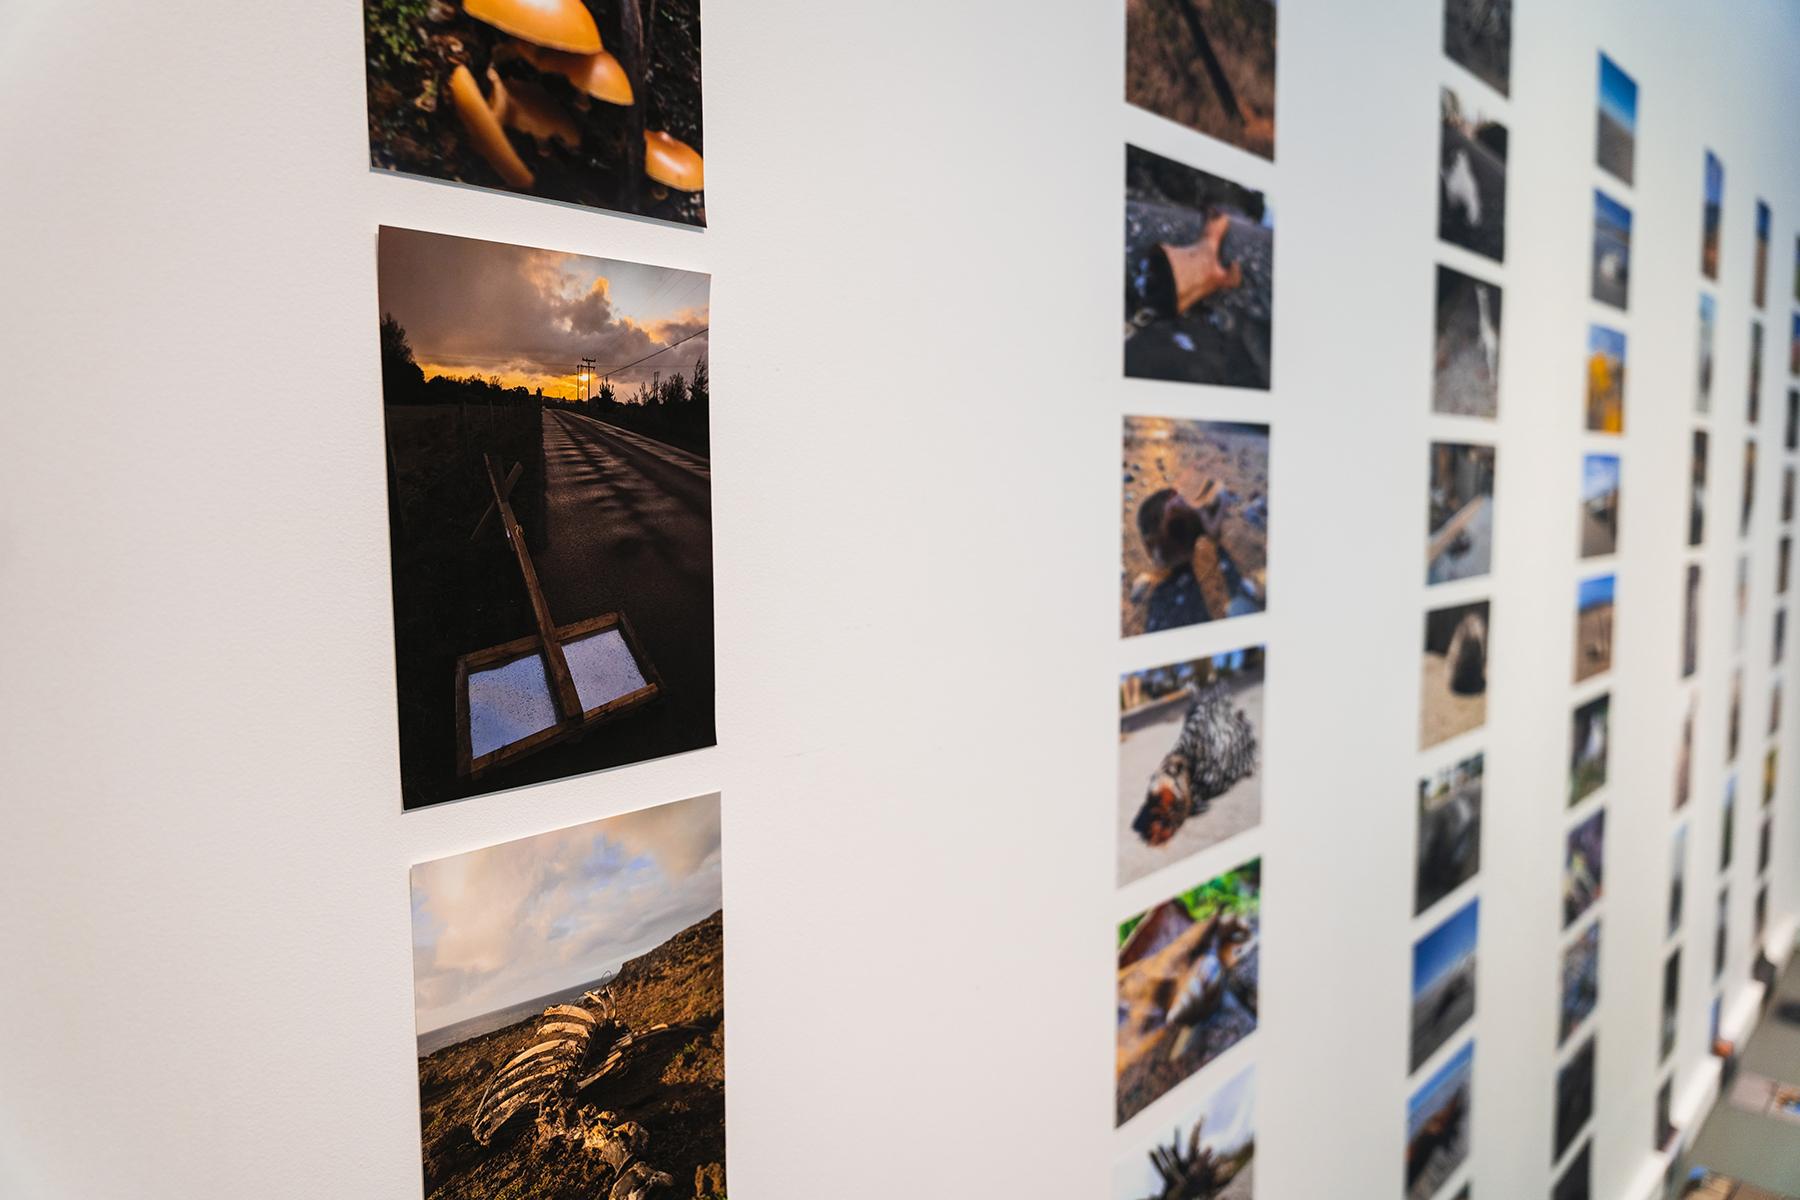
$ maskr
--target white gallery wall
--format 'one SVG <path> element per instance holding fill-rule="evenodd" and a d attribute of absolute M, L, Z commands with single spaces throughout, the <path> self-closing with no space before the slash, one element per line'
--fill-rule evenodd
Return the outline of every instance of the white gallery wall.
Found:
<path fill-rule="evenodd" d="M 708 0 L 704 10 L 708 187 L 705 231 L 368 170 L 361 6 L 11 2 L 0 9 L 0 604 L 5 783 L 0 789 L 0 1194 L 24 1198 L 420 1195 L 408 869 L 414 863 L 699 793 L 722 792 L 732 1197 L 1097 1196 L 1148 1129 L 1112 1127 L 1117 921 L 1257 854 L 1264 861 L 1259 1028 L 1182 1092 L 1188 1100 L 1255 1064 L 1257 1200 L 1402 1194 L 1417 782 L 1466 745 L 1417 750 L 1421 635 L 1427 443 L 1457 429 L 1430 413 L 1439 84 L 1460 77 L 1441 51 L 1442 0 L 1280 0 L 1276 160 L 1264 162 L 1123 104 L 1122 4 L 928 1 L 902 6 Z M 1549 1195 L 1570 711 L 1609 690 L 1613 721 L 1599 1011 L 1594 1196 L 1644 1200 L 1663 1170 L 1651 1143 L 1655 1091 L 1673 1070 L 1678 1124 L 1710 1100 L 1709 1004 L 1722 993 L 1727 1034 L 1746 1027 L 1762 754 L 1780 745 L 1767 945 L 1780 958 L 1800 917 L 1800 655 L 1770 661 L 1800 180 L 1800 15 L 1789 0 L 1515 1 L 1501 420 L 1475 436 L 1498 444 L 1493 577 L 1452 597 L 1492 599 L 1478 987 L 1471 1180 L 1480 1198 Z M 405 814 L 400 810 L 375 276 L 377 226 L 393 225 L 711 272 L 718 747 Z M 1265 189 L 1276 214 L 1273 388 L 1265 393 L 1123 379 L 1118 336 L 1124 143 Z M 1130 640 L 1117 636 L 1121 415 L 1247 420 L 1272 426 L 1268 612 Z M 1115 887 L 1118 673 L 1256 643 L 1268 646 L 1262 825 L 1184 865 Z M 1624 464 L 1614 663 L 1604 688 L 1571 682 L 1582 455 L 1615 448 Z M 1725 163 L 1708 540 L 1685 547 L 1705 149 Z M 1669 1066 L 1656 1056 L 1677 733 L 1688 689 L 1698 691 L 1679 1043 Z M 1774 210 L 1756 506 L 1738 538 L 1756 199 Z M 1640 85 L 1636 185 L 1619 190 L 1593 167 L 1595 60 L 1603 49 Z M 1634 211 L 1630 316 L 1609 320 L 1588 300 L 1593 188 L 1604 185 Z M 1584 433 L 1587 326 L 1629 322 L 1625 434 Z M 1680 680 L 1683 573 L 1704 566 L 1699 672 Z M 1712 909 L 1730 882 L 1730 961 L 1712 982 Z M 1735 771 L 1738 853 L 1719 875 L 1720 800 Z M 1742 748 L 1726 763 L 1728 691 L 1743 669 Z M 1751 559 L 1745 646 L 1734 649 L 1736 560 Z M 1780 673 L 1789 709 L 1771 740 L 1767 704 Z"/>

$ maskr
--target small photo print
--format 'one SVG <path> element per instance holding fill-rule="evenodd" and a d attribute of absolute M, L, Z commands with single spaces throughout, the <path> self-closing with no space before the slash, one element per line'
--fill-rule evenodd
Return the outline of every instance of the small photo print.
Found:
<path fill-rule="evenodd" d="M 719 796 L 711 794 L 418 864 L 410 875 L 424 1192 L 432 1200 L 494 1195 L 495 1180 L 507 1180 L 505 1194 L 561 1200 L 638 1196 L 695 1179 L 697 1196 L 725 1196 L 724 928 L 722 910 Z"/>
<path fill-rule="evenodd" d="M 1653 1129 L 1652 1150 L 1660 1151 L 1670 1146 L 1678 1132 L 1672 1121 L 1672 1096 L 1673 1078 L 1665 1079 L 1658 1092 Z"/>
<path fill-rule="evenodd" d="M 1740 746 L 1743 681 L 1743 671 L 1740 667 L 1734 673 L 1733 677 L 1728 711 L 1726 760 L 1728 764 L 1735 761 Z"/>
<path fill-rule="evenodd" d="M 1763 777 L 1762 804 L 1765 808 L 1772 803 L 1776 786 L 1778 762 L 1778 749 L 1772 747 L 1765 754 L 1763 765 Z"/>
<path fill-rule="evenodd" d="M 1701 293 L 1699 303 L 1699 330 L 1698 385 L 1696 396 L 1696 412 L 1703 414 L 1710 413 L 1712 381 L 1714 370 L 1716 331 L 1716 300 L 1708 293 Z"/>
<path fill-rule="evenodd" d="M 1746 439 L 1744 453 L 1743 488 L 1740 517 L 1740 537 L 1747 536 L 1754 510 L 1757 457 L 1757 442 L 1753 439 Z"/>
<path fill-rule="evenodd" d="M 1697 563 L 1689 563 L 1686 568 L 1681 671 L 1682 678 L 1691 677 L 1697 669 L 1699 646 L 1701 585 L 1701 566 Z"/>
<path fill-rule="evenodd" d="M 1753 300 L 1756 308 L 1761 309 L 1766 306 L 1766 299 L 1771 228 L 1771 210 L 1767 203 L 1759 199 L 1756 203 L 1756 237 L 1753 279 Z"/>
<path fill-rule="evenodd" d="M 1251 1200 L 1255 1189 L 1252 1174 L 1254 1151 L 1254 1068 L 1247 1068 L 1180 1116 L 1174 1130 L 1145 1130 L 1151 1136 L 1116 1164 L 1113 1173 L 1113 1200 L 1166 1200 L 1174 1194 L 1186 1200 Z"/>
<path fill-rule="evenodd" d="M 1127 146 L 1124 250 L 1126 278 L 1123 356 L 1126 377 L 1267 390 L 1271 383 L 1274 213 L 1262 193 L 1134 146 Z"/>
<path fill-rule="evenodd" d="M 1126 0 L 1126 100 L 1130 104 L 1269 160 L 1274 158 L 1278 3 L 1270 0 Z"/>
<path fill-rule="evenodd" d="M 1604 694 L 1576 708 L 1573 715 L 1569 781 L 1569 804 L 1573 806 L 1603 787 L 1607 778 L 1610 695 Z"/>
<path fill-rule="evenodd" d="M 1704 198 L 1701 270 L 1707 278 L 1716 281 L 1718 277 L 1720 235 L 1724 178 L 1723 164 L 1710 149 L 1705 152 L 1703 194 Z"/>
<path fill-rule="evenodd" d="M 1599 190 L 1595 190 L 1595 222 L 1592 259 L 1592 295 L 1595 300 L 1622 310 L 1628 308 L 1631 259 L 1632 214 L 1628 208 Z"/>
<path fill-rule="evenodd" d="M 1435 584 L 1487 575 L 1491 569 L 1496 449 L 1492 446 L 1437 442 L 1430 446 L 1427 539 L 1426 546 L 1427 584 Z"/>
<path fill-rule="evenodd" d="M 1599 166 L 1626 184 L 1631 184 L 1634 179 L 1635 141 L 1637 118 L 1638 88 L 1636 82 L 1609 57 L 1601 52 L 1598 61 L 1598 123 L 1596 161 Z"/>
<path fill-rule="evenodd" d="M 1584 457 L 1583 467 L 1580 558 L 1589 558 L 1614 554 L 1618 547 L 1621 470 L 1620 457 L 1610 454 L 1589 454 Z"/>
<path fill-rule="evenodd" d="M 1782 682 L 1778 679 L 1771 685 L 1771 695 L 1769 707 L 1768 736 L 1773 737 L 1780 731 L 1783 705 L 1783 691 Z"/>
<path fill-rule="evenodd" d="M 1753 904 L 1753 936 L 1760 939 L 1766 932 L 1769 892 L 1769 885 L 1765 882 L 1759 886 Z M 1790 1114 L 1793 1119 L 1800 1119 L 1800 1089 L 1796 1089 Z"/>
<path fill-rule="evenodd" d="M 1604 858 L 1605 810 L 1601 809 L 1569 831 L 1567 838 L 1563 886 L 1563 923 L 1565 928 L 1571 926 L 1602 897 L 1604 889 Z"/>
<path fill-rule="evenodd" d="M 1784 448 L 1790 453 L 1800 450 L 1800 388 L 1790 387 L 1787 393 L 1786 419 L 1784 426 Z M 1794 369 L 1796 374 L 1800 374 L 1800 365 Z M 1796 341 L 1796 348 L 1800 351 L 1800 341 Z M 1800 315 L 1796 315 L 1796 321 L 1800 323 Z"/>
<path fill-rule="evenodd" d="M 1266 561 L 1269 511 L 1269 431 L 1268 426 L 1129 416 L 1123 422 L 1121 629 L 1126 637 L 1260 612 L 1266 607 Z"/>
<path fill-rule="evenodd" d="M 1117 935 L 1117 1026 L 1115 1123 L 1120 1125 L 1255 1030 L 1257 1022 L 1260 860 L 1253 860 L 1120 923 Z"/>
<path fill-rule="evenodd" d="M 372 167 L 683 224 L 705 225 L 701 84 L 701 17 L 699 0 L 657 0 L 644 16 L 639 5 L 597 4 L 566 0 L 450 3 L 413 0 L 364 0 L 369 150 Z"/>
<path fill-rule="evenodd" d="M 1261 771 L 1264 707 L 1264 648 L 1251 647 L 1126 674 L 1120 680 L 1118 882 L 1123 885 L 1256 826 L 1261 819 Z"/>
<path fill-rule="evenodd" d="M 1659 1061 L 1666 1060 L 1675 1047 L 1678 1031 L 1678 1016 L 1681 970 L 1681 952 L 1679 947 L 1666 958 L 1663 972 L 1661 1001 Z"/>
<path fill-rule="evenodd" d="M 1582 1146 L 1580 1150 L 1571 1160 L 1554 1186 L 1551 1200 L 1591 1200 L 1591 1163 L 1592 1141 Z"/>
<path fill-rule="evenodd" d="M 1790 340 L 1790 374 L 1800 375 L 1800 312 L 1794 312 L 1791 317 Z"/>
<path fill-rule="evenodd" d="M 1759 875 L 1767 871 L 1772 861 L 1772 819 L 1765 816 L 1759 827 L 1758 836 L 1757 864 L 1756 869 Z"/>
<path fill-rule="evenodd" d="M 1687 826 L 1683 824 L 1677 827 L 1671 842 L 1667 935 L 1672 937 L 1680 925 L 1684 906 L 1687 839 Z"/>
<path fill-rule="evenodd" d="M 1678 811 L 1685 806 L 1691 796 L 1692 763 L 1694 734 L 1697 715 L 1697 694 L 1688 692 L 1678 742 L 1674 809 Z"/>
<path fill-rule="evenodd" d="M 1489 602 L 1484 601 L 1432 610 L 1425 618 L 1421 684 L 1421 749 L 1428 748 L 1486 723 L 1486 669 L 1488 658 Z"/>
<path fill-rule="evenodd" d="M 1729 887 L 1720 890 L 1716 907 L 1713 966 L 1713 978 L 1715 982 L 1723 974 L 1728 956 L 1729 910 Z"/>
<path fill-rule="evenodd" d="M 1599 972 L 1600 921 L 1595 921 L 1564 950 L 1562 961 L 1558 1044 L 1564 1042 L 1594 1011 L 1598 1000 Z"/>
<path fill-rule="evenodd" d="M 1796 505 L 1796 468 L 1789 463 L 1783 467 L 1783 482 L 1781 502 L 1781 521 L 1785 524 L 1794 520 Z"/>
<path fill-rule="evenodd" d="M 1484 768 L 1484 756 L 1478 753 L 1419 782 L 1418 843 L 1414 914 L 1421 914 L 1475 876 L 1479 872 Z"/>
<path fill-rule="evenodd" d="M 1440 156 L 1438 237 L 1500 263 L 1505 257 L 1505 219 L 1508 130 L 1447 86 L 1440 94 Z"/>
<path fill-rule="evenodd" d="M 1472 900 L 1414 945 L 1409 1071 L 1415 1071 L 1474 1016 L 1476 1001 L 1476 955 L 1479 925 L 1479 901 Z"/>
<path fill-rule="evenodd" d="M 1727 777 L 1721 815 L 1720 854 L 1719 871 L 1728 870 L 1733 860 L 1735 837 L 1735 822 L 1737 779 L 1735 775 Z"/>
<path fill-rule="evenodd" d="M 1750 350 L 1746 412 L 1748 424 L 1753 425 L 1759 423 L 1763 365 L 1764 327 L 1760 321 L 1752 320 L 1750 327 Z"/>
<path fill-rule="evenodd" d="M 1690 477 L 1690 498 L 1688 528 L 1688 546 L 1699 546 L 1704 540 L 1706 510 L 1709 436 L 1707 430 L 1697 429 L 1692 432 L 1692 443 Z"/>
<path fill-rule="evenodd" d="M 1429 1200 L 1469 1157 L 1472 1102 L 1472 1076 L 1474 1041 L 1468 1042 L 1428 1078 L 1407 1101 L 1407 1143 L 1405 1155 L 1405 1200 Z"/>
<path fill-rule="evenodd" d="M 1792 562 L 1793 537 L 1784 534 L 1778 543 L 1776 595 L 1785 595 L 1789 587 Z"/>
<path fill-rule="evenodd" d="M 1552 1161 L 1560 1160 L 1593 1115 L 1596 1066 L 1596 1039 L 1591 1035 L 1559 1070 L 1556 1082 L 1555 1139 Z"/>
<path fill-rule="evenodd" d="M 1440 264 L 1436 269 L 1436 330 L 1433 381 L 1433 410 L 1441 414 L 1490 418 L 1497 416 L 1503 289 Z"/>
<path fill-rule="evenodd" d="M 1616 576 L 1609 574 L 1581 581 L 1577 588 L 1576 641 L 1575 649 L 1574 680 L 1579 682 L 1608 671 L 1612 664 L 1612 645 Z"/>
<path fill-rule="evenodd" d="M 1504 96 L 1509 92 L 1512 15 L 1512 0 L 1445 0 L 1444 53 Z"/>
<path fill-rule="evenodd" d="M 1591 324 L 1589 329 L 1586 428 L 1593 432 L 1615 434 L 1624 432 L 1624 404 L 1626 373 L 1626 336 L 1621 332 L 1599 324 Z"/>
<path fill-rule="evenodd" d="M 1771 662 L 1775 665 L 1780 665 L 1785 653 L 1785 641 L 1787 626 L 1787 610 L 1783 608 L 1776 611 L 1774 615 Z"/>

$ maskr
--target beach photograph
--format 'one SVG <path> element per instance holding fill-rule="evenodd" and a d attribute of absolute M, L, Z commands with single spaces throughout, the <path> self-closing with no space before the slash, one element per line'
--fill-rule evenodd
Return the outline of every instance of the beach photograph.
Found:
<path fill-rule="evenodd" d="M 423 1173 L 425 1200 L 589 1200 L 691 1195 L 700 1200 L 726 1197 L 720 798 L 711 794 L 418 864 L 411 872 L 411 904 Z"/>
<path fill-rule="evenodd" d="M 1680 928 L 1685 898 L 1685 880 L 1688 826 L 1683 824 L 1677 827 L 1671 839 L 1671 845 L 1666 934 L 1671 937 Z"/>
<path fill-rule="evenodd" d="M 1261 820 L 1261 775 L 1264 699 L 1264 648 L 1256 646 L 1125 674 L 1120 678 L 1118 842 L 1118 882 L 1121 886 L 1256 826 Z"/>
<path fill-rule="evenodd" d="M 1483 601 L 1438 609 L 1425 614 L 1421 678 L 1421 750 L 1484 725 L 1486 721 L 1489 602 Z"/>
<path fill-rule="evenodd" d="M 1126 288 L 1123 330 L 1123 364 L 1126 377 L 1266 390 L 1271 386 L 1274 213 L 1263 193 L 1129 144 L 1126 148 L 1124 255 Z"/>
<path fill-rule="evenodd" d="M 1189 1107 L 1167 1133 L 1157 1130 L 1118 1161 L 1113 1170 L 1113 1200 L 1253 1200 L 1255 1071 L 1247 1068 Z"/>
<path fill-rule="evenodd" d="M 1624 432 L 1624 407 L 1627 339 L 1625 334 L 1609 327 L 1590 323 L 1588 339 L 1586 427 L 1591 432 L 1617 434 Z"/>
<path fill-rule="evenodd" d="M 1755 209 L 1755 230 L 1756 238 L 1754 252 L 1753 287 L 1753 302 L 1756 309 L 1766 308 L 1766 301 L 1772 214 L 1769 205 L 1758 198 Z"/>
<path fill-rule="evenodd" d="M 1716 330 L 1716 300 L 1709 294 L 1702 292 L 1699 299 L 1699 331 L 1698 384 L 1696 396 L 1696 412 L 1703 414 L 1710 413 Z"/>
<path fill-rule="evenodd" d="M 1703 429 L 1697 429 L 1692 432 L 1692 441 L 1690 467 L 1690 496 L 1687 541 L 1688 546 L 1699 546 L 1704 540 L 1706 510 L 1709 445 L 1709 433 Z"/>
<path fill-rule="evenodd" d="M 1274 159 L 1278 0 L 1126 0 L 1126 53 L 1125 100 L 1132 105 L 1266 159 Z"/>
<path fill-rule="evenodd" d="M 1581 502 L 1580 558 L 1589 558 L 1614 554 L 1618 547 L 1621 470 L 1620 457 L 1610 454 L 1588 454 L 1584 456 Z"/>
<path fill-rule="evenodd" d="M 1495 450 L 1493 446 L 1435 442 L 1429 448 L 1428 513 L 1426 540 L 1426 582 L 1435 584 L 1487 575 L 1491 569 L 1494 512 Z"/>
<path fill-rule="evenodd" d="M 1256 1029 L 1258 1004 L 1260 897 L 1260 860 L 1253 860 L 1175 896 L 1119 924 L 1117 935 L 1117 1003 L 1115 1124 L 1119 1126 Z"/>
<path fill-rule="evenodd" d="M 708 747 L 716 743 L 708 346 L 710 278 L 704 274 L 383 226 L 379 238 L 380 335 L 402 801 L 408 809 Z"/>
<path fill-rule="evenodd" d="M 1407 1104 L 1407 1141 L 1405 1153 L 1405 1200 L 1430 1200 L 1467 1159 L 1470 1151 L 1472 1072 L 1475 1043 L 1471 1040 L 1434 1072 L 1410 1097 Z"/>
<path fill-rule="evenodd" d="M 1598 55 L 1597 129 L 1596 161 L 1598 166 L 1626 184 L 1634 183 L 1635 140 L 1637 117 L 1638 88 L 1636 82 L 1603 52 Z"/>
<path fill-rule="evenodd" d="M 1509 93 L 1512 0 L 1446 0 L 1443 49 L 1446 55 L 1504 96 Z"/>
<path fill-rule="evenodd" d="M 1559 1047 L 1591 1015 L 1597 1005 L 1599 984 L 1600 921 L 1592 923 L 1566 947 L 1562 956 L 1558 1043 Z"/>
<path fill-rule="evenodd" d="M 1718 277 L 1724 170 L 1721 160 L 1710 150 L 1706 150 L 1704 160 L 1703 195 L 1703 227 L 1701 269 L 1706 278 L 1716 281 Z"/>
<path fill-rule="evenodd" d="M 1414 944 L 1411 1001 L 1409 1071 L 1416 1071 L 1474 1016 L 1476 1001 L 1476 956 L 1479 926 L 1479 900 L 1472 900 Z"/>
<path fill-rule="evenodd" d="M 1561 1159 L 1593 1116 L 1596 1067 L 1596 1037 L 1590 1036 L 1558 1070 L 1555 1088 L 1555 1117 L 1553 1162 Z"/>
<path fill-rule="evenodd" d="M 1675 1047 L 1678 1033 L 1678 1017 L 1681 968 L 1681 951 L 1678 946 L 1667 958 L 1664 965 L 1661 992 L 1659 1060 L 1666 1059 Z"/>
<path fill-rule="evenodd" d="M 1478 753 L 1420 780 L 1418 788 L 1418 821 L 1414 915 L 1423 913 L 1479 873 L 1484 757 Z"/>
<path fill-rule="evenodd" d="M 1697 563 L 1690 563 L 1686 568 L 1682 648 L 1682 679 L 1690 677 L 1696 672 L 1698 659 L 1701 587 L 1701 566 Z"/>
<path fill-rule="evenodd" d="M 692 225 L 705 225 L 699 0 L 528 0 L 478 0 L 457 4 L 433 0 L 363 0 L 369 147 L 372 168 Z"/>
<path fill-rule="evenodd" d="M 1563 879 L 1563 925 L 1565 929 L 1571 926 L 1602 897 L 1604 889 L 1604 853 L 1605 811 L 1602 807 L 1567 833 Z"/>
<path fill-rule="evenodd" d="M 1126 416 L 1123 422 L 1121 529 L 1121 632 L 1128 637 L 1264 611 L 1267 603 L 1266 563 L 1269 513 L 1269 428 L 1265 425 Z"/>
<path fill-rule="evenodd" d="M 1440 159 L 1438 197 L 1438 235 L 1441 239 L 1498 262 L 1504 261 L 1508 129 L 1468 102 L 1457 91 L 1445 86 L 1440 93 Z"/>
<path fill-rule="evenodd" d="M 1502 288 L 1439 264 L 1436 269 L 1433 411 L 1448 415 L 1490 418 L 1497 417 L 1502 313 Z"/>
<path fill-rule="evenodd" d="M 1597 189 L 1594 193 L 1595 219 L 1592 254 L 1592 298 L 1621 310 L 1628 308 L 1631 261 L 1632 214 L 1627 207 Z"/>
<path fill-rule="evenodd" d="M 1577 600 L 1574 681 L 1578 683 L 1609 670 L 1612 663 L 1612 643 L 1616 576 L 1609 574 L 1580 581 L 1577 586 Z"/>
<path fill-rule="evenodd" d="M 1573 715 L 1570 758 L 1568 804 L 1573 806 L 1603 787 L 1607 779 L 1610 694 L 1604 694 L 1575 708 Z"/>

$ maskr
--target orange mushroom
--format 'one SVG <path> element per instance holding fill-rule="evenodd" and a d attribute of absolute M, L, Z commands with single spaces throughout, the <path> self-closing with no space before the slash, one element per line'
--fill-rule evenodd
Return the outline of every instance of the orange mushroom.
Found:
<path fill-rule="evenodd" d="M 491 109 L 495 118 L 503 124 L 529 136 L 539 143 L 553 139 L 572 149 L 580 145 L 580 133 L 573 119 L 543 90 L 528 82 L 516 80 L 508 86 L 491 66 L 488 73 L 492 88 Z"/>
<path fill-rule="evenodd" d="M 502 126 L 467 67 L 459 64 L 450 77 L 450 89 L 457 113 L 469 135 L 476 150 L 508 185 L 521 190 L 531 188 L 535 176 L 520 158 L 508 140 Z"/>
<path fill-rule="evenodd" d="M 513 36 L 543 47 L 583 55 L 599 52 L 602 48 L 600 36 L 593 17 L 581 0 L 464 0 L 464 10 L 468 15 L 493 26 Z"/>
<path fill-rule="evenodd" d="M 645 136 L 645 170 L 647 175 L 657 182 L 681 191 L 694 192 L 703 189 L 704 177 L 702 156 L 691 147 L 667 133 L 659 131 L 646 131 Z"/>
<path fill-rule="evenodd" d="M 519 47 L 520 54 L 542 73 L 562 75 L 577 89 L 594 98 L 615 105 L 630 106 L 634 97 L 630 81 L 618 60 L 604 50 L 585 55 L 545 49 L 523 42 Z"/>

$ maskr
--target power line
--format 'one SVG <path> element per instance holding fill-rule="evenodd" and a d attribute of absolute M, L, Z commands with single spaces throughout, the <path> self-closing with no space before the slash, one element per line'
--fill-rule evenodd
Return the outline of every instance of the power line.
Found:
<path fill-rule="evenodd" d="M 705 326 L 666 346 L 660 348 L 638 359 L 614 368 L 610 368 L 599 372 L 603 377 L 622 372 L 647 361 L 657 356 L 709 331 L 710 326 Z"/>

